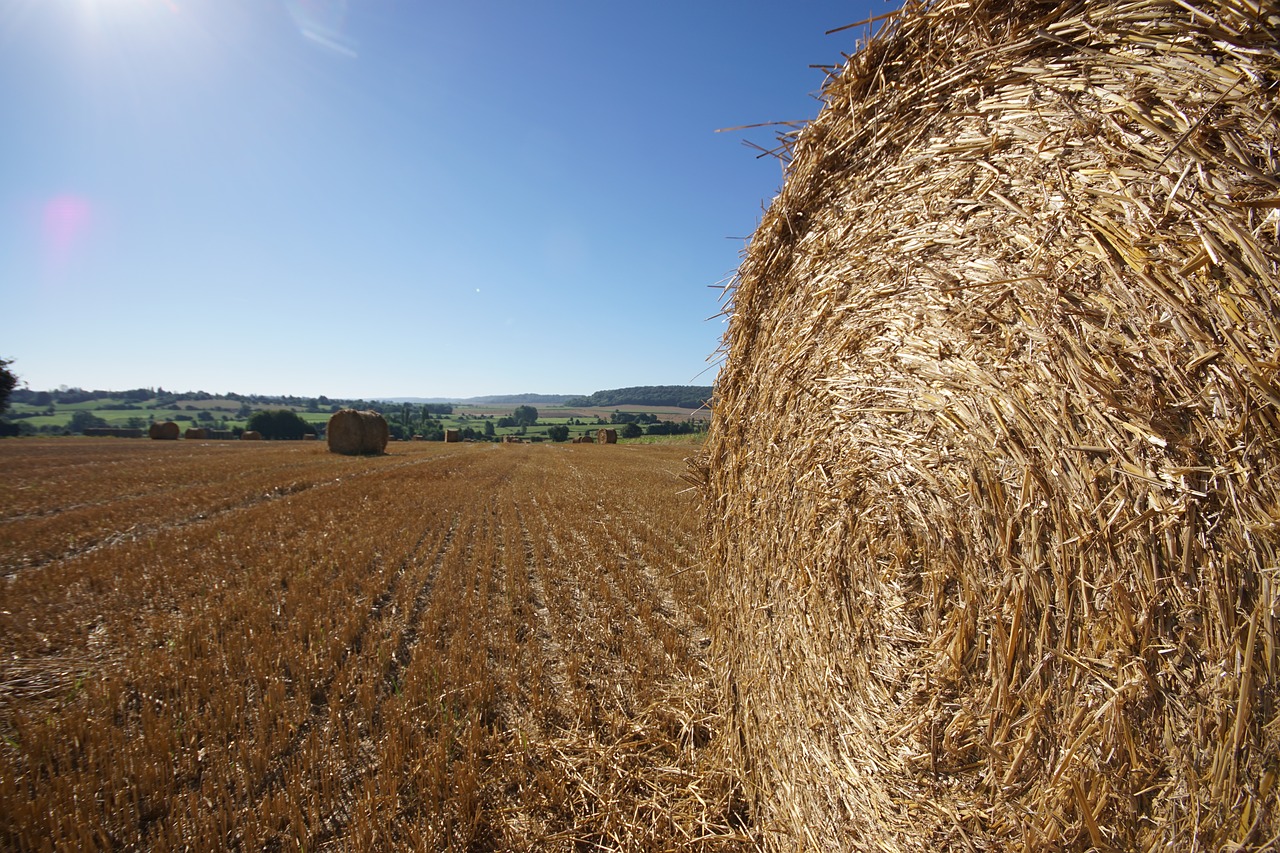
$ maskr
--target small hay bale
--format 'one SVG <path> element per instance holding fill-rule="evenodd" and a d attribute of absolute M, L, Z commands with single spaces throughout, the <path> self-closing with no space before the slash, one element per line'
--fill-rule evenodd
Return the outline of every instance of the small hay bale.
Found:
<path fill-rule="evenodd" d="M 349 409 L 342 409 L 333 414 L 329 420 L 326 432 L 328 447 L 331 452 L 348 455 L 380 454 L 384 452 L 389 439 L 389 428 L 384 418 L 378 412 Z"/>
<path fill-rule="evenodd" d="M 446 442 L 460 442 L 461 438 L 460 429 L 444 429 L 444 436 L 443 440 Z"/>
<path fill-rule="evenodd" d="M 254 430 L 247 430 L 241 433 L 240 439 L 247 441 L 256 441 L 263 440 L 262 434 L 258 431 Z"/>
<path fill-rule="evenodd" d="M 163 422 L 154 422 L 149 426 L 148 434 L 151 439 L 160 440 L 177 440 L 180 435 L 180 427 L 176 422 L 170 421 Z"/>
<path fill-rule="evenodd" d="M 318 439 L 315 433 L 304 433 L 301 438 L 305 441 L 313 441 Z"/>
<path fill-rule="evenodd" d="M 205 428 L 192 427 L 185 430 L 184 435 L 184 439 L 199 440 L 208 439 L 208 430 Z"/>
<path fill-rule="evenodd" d="M 602 428 L 597 431 L 595 444 L 617 444 L 617 430 L 610 428 Z"/>
<path fill-rule="evenodd" d="M 994 0 L 912 2 L 826 84 L 822 114 L 792 139 L 785 185 L 754 234 L 732 291 L 711 431 L 702 461 L 715 656 L 731 725 L 726 744 L 746 772 L 755 818 L 776 849 L 909 850 L 1272 850 L 1280 833 L 1280 91 L 1280 12 L 1275 4 L 1168 0 L 1058 4 Z"/>

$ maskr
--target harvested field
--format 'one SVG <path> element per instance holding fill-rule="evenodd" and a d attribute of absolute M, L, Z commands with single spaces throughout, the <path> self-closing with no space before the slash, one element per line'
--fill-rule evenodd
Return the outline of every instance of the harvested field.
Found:
<path fill-rule="evenodd" d="M 104 440 L 6 442 L 0 446 L 0 566 L 6 576 L 0 618 L 0 847 L 7 849 L 388 849 L 524 850 L 751 849 L 730 775 L 707 761 L 720 721 L 705 651 L 708 642 L 702 573 L 693 568 L 694 496 L 681 492 L 682 451 L 663 447 L 630 448 L 607 456 L 573 447 L 401 443 L 387 456 L 342 457 L 303 443 L 129 443 Z"/>

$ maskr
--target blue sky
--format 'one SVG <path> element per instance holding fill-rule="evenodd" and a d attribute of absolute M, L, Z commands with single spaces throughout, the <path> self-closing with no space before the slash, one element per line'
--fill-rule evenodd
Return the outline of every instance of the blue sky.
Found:
<path fill-rule="evenodd" d="M 0 12 L 0 354 L 30 387 L 163 388 L 334 396 L 467 396 L 513 392 L 577 393 L 641 384 L 712 384 L 712 356 L 722 333 L 717 285 L 731 276 L 762 212 L 782 184 L 781 164 L 743 143 L 772 144 L 772 129 L 716 133 L 717 128 L 815 117 L 823 72 L 809 65 L 839 63 L 866 28 L 825 36 L 824 31 L 891 10 L 884 2 L 555 2 L 474 0 L 4 0 Z"/>

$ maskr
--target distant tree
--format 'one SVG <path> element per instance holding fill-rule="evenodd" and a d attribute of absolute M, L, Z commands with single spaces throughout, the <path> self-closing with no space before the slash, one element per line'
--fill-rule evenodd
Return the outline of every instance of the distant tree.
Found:
<path fill-rule="evenodd" d="M 636 422 L 630 422 L 623 425 L 619 433 L 619 437 L 630 439 L 639 437 L 644 434 L 642 429 Z"/>
<path fill-rule="evenodd" d="M 9 369 L 9 365 L 12 364 L 12 360 L 0 359 L 0 416 L 6 410 L 10 396 L 17 384 L 17 376 Z"/>
<path fill-rule="evenodd" d="M 538 417 L 538 411 L 535 407 L 528 405 L 521 405 L 516 407 L 512 415 L 513 420 L 517 426 L 531 426 L 537 423 Z"/>
<path fill-rule="evenodd" d="M 514 418 L 510 417 L 500 417 L 497 422 L 497 428 L 508 428 L 516 426 Z"/>
<path fill-rule="evenodd" d="M 103 419 L 93 414 L 87 410 L 77 410 L 71 416 L 68 427 L 72 433 L 83 433 L 86 428 L 103 427 L 107 427 L 108 423 Z"/>
<path fill-rule="evenodd" d="M 246 428 L 260 433 L 264 439 L 301 439 L 304 434 L 314 434 L 316 430 L 294 411 L 286 409 L 258 411 L 249 418 Z"/>
<path fill-rule="evenodd" d="M 553 425 L 548 427 L 547 432 L 550 439 L 554 441 L 561 442 L 566 441 L 569 436 L 569 427 L 566 425 Z"/>
<path fill-rule="evenodd" d="M 486 420 L 484 424 L 484 436 L 487 438 L 491 438 L 495 436 L 495 427 L 492 420 Z"/>
<path fill-rule="evenodd" d="M 212 413 L 206 410 L 198 413 L 197 419 L 202 422 L 211 422 L 215 419 Z"/>

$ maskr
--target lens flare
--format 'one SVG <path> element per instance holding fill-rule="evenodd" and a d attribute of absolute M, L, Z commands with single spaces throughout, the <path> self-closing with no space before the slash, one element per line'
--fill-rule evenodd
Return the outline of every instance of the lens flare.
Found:
<path fill-rule="evenodd" d="M 61 270 L 85 239 L 92 223 L 92 206 L 88 200 L 80 196 L 65 194 L 50 199 L 44 204 L 42 230 L 44 247 L 48 261 L 55 270 Z"/>
<path fill-rule="evenodd" d="M 353 59 L 357 57 L 354 44 L 346 34 L 347 0 L 286 0 L 285 5 L 299 30 L 304 37 L 323 48 Z"/>

